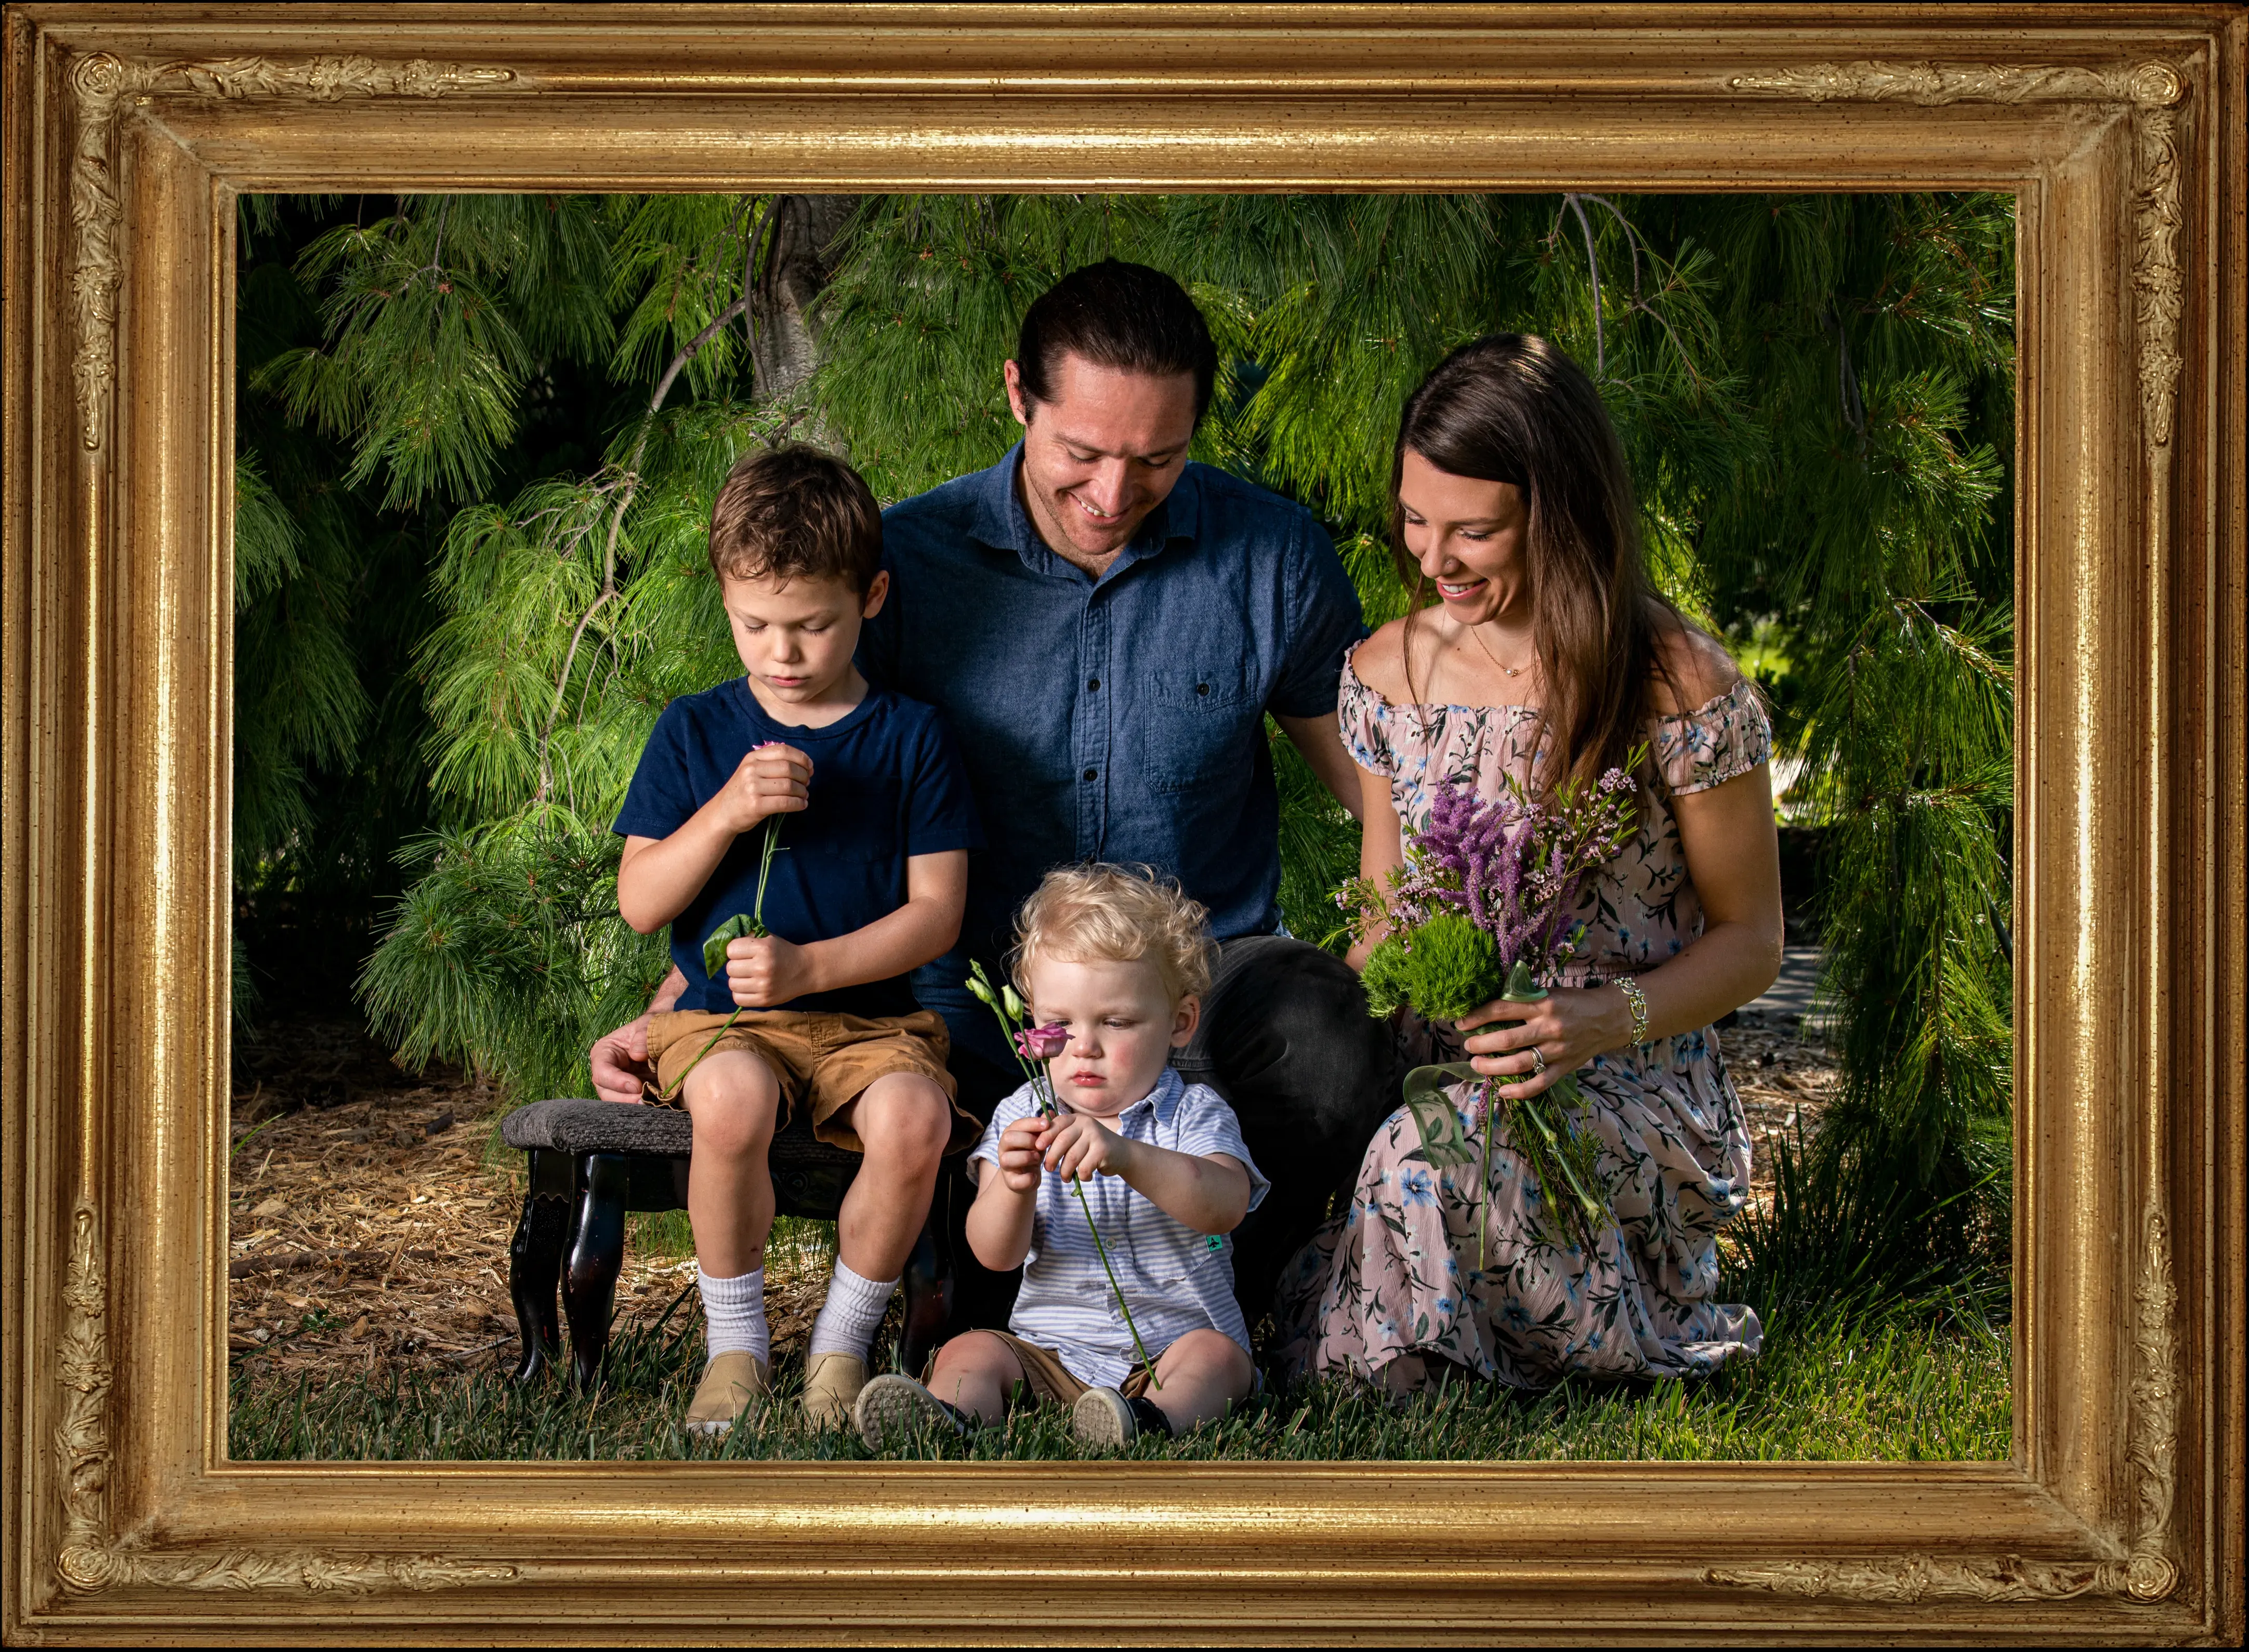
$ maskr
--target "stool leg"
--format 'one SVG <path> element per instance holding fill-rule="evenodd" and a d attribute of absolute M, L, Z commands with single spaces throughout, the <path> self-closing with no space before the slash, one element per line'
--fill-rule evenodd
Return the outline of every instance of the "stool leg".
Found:
<path fill-rule="evenodd" d="M 522 1352 L 512 1381 L 525 1384 L 540 1376 L 558 1357 L 561 1342 L 556 1296 L 569 1215 L 568 1204 L 563 1198 L 535 1191 L 528 1192 L 510 1247 L 509 1288 L 518 1321 Z"/>
<path fill-rule="evenodd" d="M 948 1224 L 946 1212 L 939 1208 L 944 1198 L 937 1199 L 904 1267 L 904 1312 L 899 1347 L 900 1367 L 908 1375 L 918 1378 L 931 1352 L 941 1339 L 952 1311 L 954 1284 L 949 1251 L 945 1240 Z"/>
<path fill-rule="evenodd" d="M 580 1386 L 589 1388 L 598 1382 L 607 1347 L 616 1284 L 622 1264 L 626 1178 L 625 1160 L 616 1155 L 589 1154 L 581 1161 L 580 1206 L 563 1280 L 563 1306 L 569 1323 L 574 1368 Z"/>

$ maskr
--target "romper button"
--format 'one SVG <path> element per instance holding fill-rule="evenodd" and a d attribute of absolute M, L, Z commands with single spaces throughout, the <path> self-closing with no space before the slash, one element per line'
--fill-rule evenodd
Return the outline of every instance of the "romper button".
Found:
<path fill-rule="evenodd" d="M 1089 767 L 1083 772 L 1083 779 L 1090 782 L 1095 780 L 1097 776 L 1097 769 Z"/>

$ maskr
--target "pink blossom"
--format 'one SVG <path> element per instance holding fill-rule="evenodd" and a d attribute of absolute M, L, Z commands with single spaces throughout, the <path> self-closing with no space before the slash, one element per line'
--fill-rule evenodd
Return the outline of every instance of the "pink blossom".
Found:
<path fill-rule="evenodd" d="M 1049 1060 L 1060 1055 L 1068 1045 L 1068 1024 L 1055 1022 L 1042 1026 L 1018 1031 L 1014 1037 L 1016 1048 L 1025 1058 L 1042 1061 Z"/>

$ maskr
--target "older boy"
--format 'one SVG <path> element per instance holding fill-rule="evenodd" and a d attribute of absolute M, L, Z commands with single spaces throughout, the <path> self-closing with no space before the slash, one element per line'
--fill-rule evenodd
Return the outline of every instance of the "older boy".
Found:
<path fill-rule="evenodd" d="M 962 919 L 968 851 L 982 843 L 959 760 L 939 719 L 928 707 L 868 685 L 851 663 L 862 626 L 886 598 L 878 508 L 862 479 L 840 460 L 800 446 L 753 454 L 734 468 L 714 504 L 708 550 L 745 675 L 674 702 L 657 720 L 614 829 L 626 839 L 617 884 L 621 913 L 643 934 L 669 922 L 673 958 L 687 984 L 671 1011 L 652 1017 L 647 1038 L 658 1101 L 684 1105 L 696 1123 L 688 1196 L 711 1357 L 685 1422 L 698 1431 L 722 1433 L 768 1385 L 769 1340 L 762 1301 L 764 1247 L 775 1208 L 765 1155 L 775 1128 L 794 1109 L 808 1108 L 816 1136 L 865 1155 L 840 1211 L 837 1265 L 809 1350 L 803 1403 L 816 1425 L 844 1421 L 866 1380 L 870 1342 L 927 1213 L 943 1153 L 975 1138 L 975 1121 L 953 1106 L 944 1022 L 916 1004 L 907 975 L 953 944 Z M 702 944 L 727 918 L 753 912 L 761 886 L 764 934 L 730 942 L 724 973 L 705 971 Z M 763 853 L 767 821 L 778 819 L 781 853 Z"/>

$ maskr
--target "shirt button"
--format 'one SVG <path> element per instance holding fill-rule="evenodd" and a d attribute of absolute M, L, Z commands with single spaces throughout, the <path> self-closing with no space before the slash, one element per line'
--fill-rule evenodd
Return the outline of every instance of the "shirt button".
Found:
<path fill-rule="evenodd" d="M 1207 696 L 1209 691 L 1209 685 L 1206 682 L 1196 684 L 1196 693 L 1200 696 Z"/>
<path fill-rule="evenodd" d="M 1088 691 L 1097 691 L 1100 687 L 1100 680 L 1097 676 L 1088 679 L 1087 686 Z"/>
<path fill-rule="evenodd" d="M 1097 777 L 1097 770 L 1090 766 L 1083 772 L 1083 780 L 1090 782 L 1095 780 Z"/>

